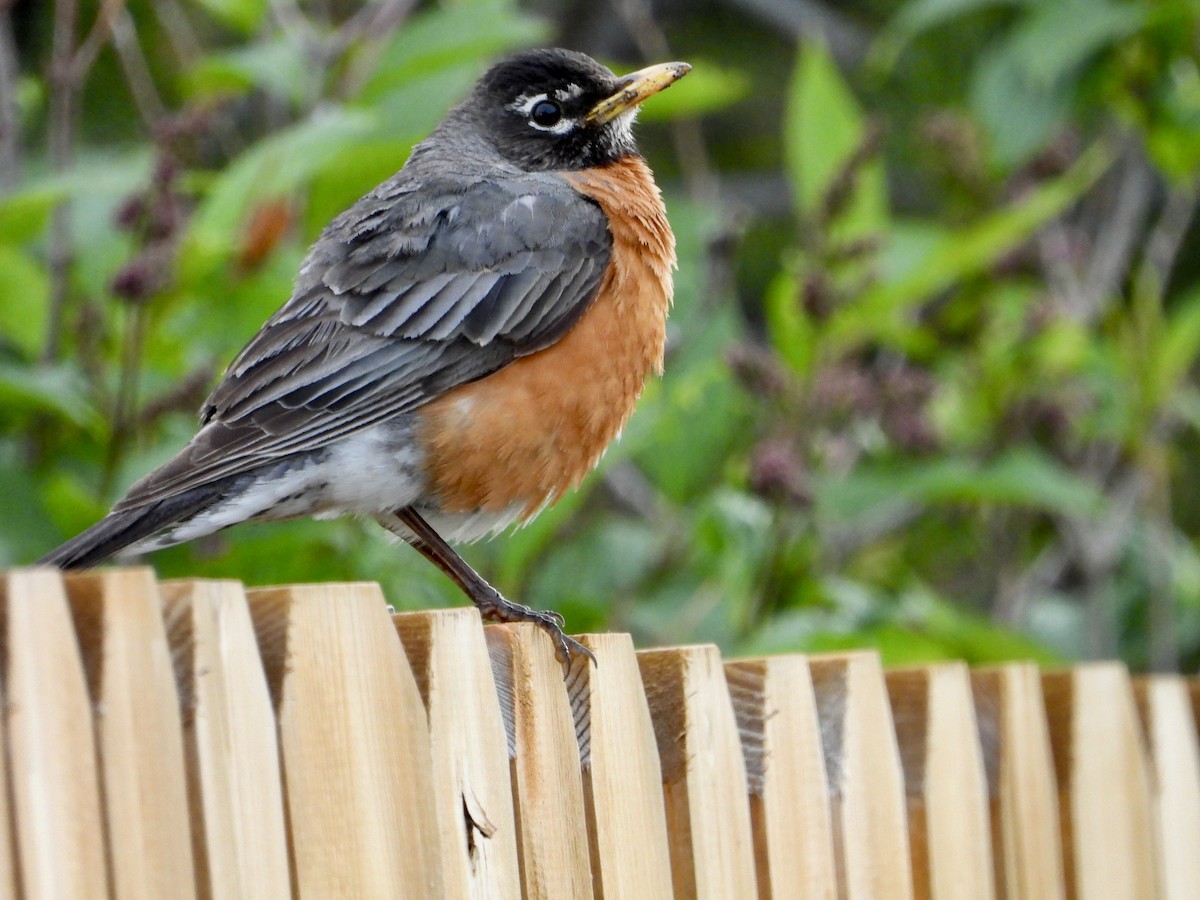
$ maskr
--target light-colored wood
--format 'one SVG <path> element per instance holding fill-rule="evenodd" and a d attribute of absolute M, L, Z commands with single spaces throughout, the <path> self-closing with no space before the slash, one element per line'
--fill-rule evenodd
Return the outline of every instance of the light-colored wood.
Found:
<path fill-rule="evenodd" d="M 725 672 L 741 739 L 746 767 L 754 841 L 759 898 L 836 898 L 837 882 L 825 765 L 815 697 L 807 658 L 794 655 L 726 662 Z"/>
<path fill-rule="evenodd" d="M 96 712 L 96 725 L 114 894 L 124 898 L 194 897 L 195 882 L 180 708 L 157 586 L 152 570 L 140 567 L 100 570 L 68 575 L 65 582 Z"/>
<path fill-rule="evenodd" d="M 849 899 L 876 898 L 891 900 L 914 896 L 905 808 L 904 780 L 879 656 L 869 652 L 813 656 L 810 663 L 822 735 L 830 797 L 840 895 Z"/>
<path fill-rule="evenodd" d="M 545 632 L 534 624 L 491 625 L 485 629 L 501 712 L 509 742 L 510 773 L 516 816 L 523 896 L 533 900 L 590 899 L 593 894 L 579 749 L 560 664 L 556 659 L 554 646 Z"/>
<path fill-rule="evenodd" d="M 1068 893 L 1081 898 L 1149 898 L 1158 896 L 1153 817 L 1147 760 L 1127 671 L 1119 663 L 1094 663 L 1043 675 L 1043 692 L 1060 796 L 1060 830 L 1063 838 L 1064 870 Z"/>
<path fill-rule="evenodd" d="M 7 748 L 9 744 L 7 736 L 8 724 L 0 717 L 0 898 L 17 897 L 17 862 L 15 836 L 12 826 L 13 820 L 12 800 L 10 794 L 9 765 Z M 0 579 L 0 647 L 3 647 L 3 611 L 5 591 L 4 579 Z M 4 651 L 0 649 L 0 659 L 4 659 Z M 4 692 L 0 690 L 0 697 Z"/>
<path fill-rule="evenodd" d="M 670 856 L 658 750 L 632 640 L 628 634 L 596 634 L 577 637 L 596 657 L 595 666 L 580 659 L 567 677 L 567 692 L 572 709 L 581 760 L 593 878 L 597 897 L 607 900 L 662 900 L 673 897 Z"/>
<path fill-rule="evenodd" d="M 51 570 L 11 570 L 3 578 L 6 718 L 21 888 L 24 896 L 64 898 L 107 896 L 108 884 L 103 815 L 90 700 L 61 575 Z"/>
<path fill-rule="evenodd" d="M 1200 897 L 1200 753 L 1187 682 L 1179 676 L 1155 676 L 1135 680 L 1134 687 L 1140 718 L 1149 749 L 1159 854 L 1156 860 L 1164 899 L 1183 900 Z"/>
<path fill-rule="evenodd" d="M 714 645 L 639 651 L 638 661 L 659 749 L 674 883 L 677 894 L 702 898 L 754 897 L 756 889 L 754 849 L 745 770 L 737 726 L 720 656 Z"/>
<path fill-rule="evenodd" d="M 300 897 L 433 897 L 442 896 L 441 863 L 427 719 L 417 686 L 377 584 L 325 584 L 249 590 L 250 608 L 276 714 L 292 853 L 294 890 Z"/>
<path fill-rule="evenodd" d="M 516 827 L 508 763 L 508 744 L 498 704 L 495 684 L 479 614 L 473 607 L 393 615 L 428 715 L 435 799 L 442 836 L 443 885 L 447 897 L 476 898 L 517 898 L 520 894 L 520 876 L 516 839 Z"/>
<path fill-rule="evenodd" d="M 967 897 L 988 900 L 995 896 L 986 782 L 967 666 L 958 662 L 886 673 L 885 679 L 897 736 L 907 795 L 909 833 L 915 895 L 946 900 Z"/>
<path fill-rule="evenodd" d="M 544 633 L 532 625 L 482 628 L 473 610 L 391 617 L 375 584 L 265 589 L 246 597 L 237 582 L 156 583 L 147 568 L 72 574 L 18 569 L 0 577 L 0 637 L 4 717 L 0 733 L 0 896 L 509 897 L 841 897 L 1200 897 L 1200 681 L 1175 677 L 1147 677 L 1133 686 L 1119 664 L 1093 664 L 1043 676 L 1031 665 L 1009 665 L 969 674 L 957 663 L 883 675 L 874 653 L 721 662 L 714 647 L 634 653 L 628 635 L 584 636 L 599 666 L 578 659 L 565 679 Z M 990 830 L 981 803 L 985 787 L 992 817 Z"/>
<path fill-rule="evenodd" d="M 287 898 L 291 892 L 282 787 L 274 714 L 242 584 L 235 581 L 191 581 L 163 582 L 160 587 L 176 678 L 180 687 L 198 892 L 205 897 Z"/>
<path fill-rule="evenodd" d="M 1010 664 L 974 671 L 971 676 L 975 710 L 988 788 L 995 881 L 998 896 L 1020 900 L 1060 900 L 1065 894 L 1056 781 L 1038 668 L 1031 664 Z"/>

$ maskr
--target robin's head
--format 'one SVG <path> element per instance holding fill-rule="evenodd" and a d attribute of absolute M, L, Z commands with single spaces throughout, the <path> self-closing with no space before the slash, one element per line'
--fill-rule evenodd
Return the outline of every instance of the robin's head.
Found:
<path fill-rule="evenodd" d="M 620 77 L 582 53 L 560 49 L 524 51 L 497 64 L 484 75 L 460 110 L 484 133 L 503 158 L 527 170 L 571 170 L 604 164 L 636 152 L 631 126 L 641 102 L 671 85 L 690 70 L 688 63 L 676 62 L 657 65 Z"/>

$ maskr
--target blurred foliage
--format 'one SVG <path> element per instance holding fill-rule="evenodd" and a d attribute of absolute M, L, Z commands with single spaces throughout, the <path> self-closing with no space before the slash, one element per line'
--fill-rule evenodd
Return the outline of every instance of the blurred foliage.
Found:
<path fill-rule="evenodd" d="M 1194 216 L 1200 166 L 1200 4 L 1190 0 L 860 0 L 852 3 L 636 0 L 449 0 L 439 3 L 260 0 L 60 1 L 0 8 L 0 565 L 25 564 L 101 516 L 123 489 L 191 437 L 196 409 L 226 362 L 285 298 L 306 247 L 331 217 L 390 174 L 497 54 L 541 42 L 576 46 L 622 69 L 668 55 L 694 63 L 688 79 L 647 106 L 641 142 L 665 189 L 681 255 L 665 378 L 650 385 L 630 426 L 583 488 L 525 528 L 464 552 L 510 596 L 564 612 L 573 630 L 632 629 L 640 642 L 716 641 L 733 653 L 877 645 L 892 663 L 955 657 L 978 661 L 1119 655 L 1137 667 L 1195 667 L 1200 660 L 1200 456 L 1200 234 Z M 249 525 L 154 556 L 160 574 L 238 577 L 250 583 L 375 579 L 401 608 L 461 602 L 456 590 L 415 553 L 391 544 L 376 526 L 350 521 Z"/>

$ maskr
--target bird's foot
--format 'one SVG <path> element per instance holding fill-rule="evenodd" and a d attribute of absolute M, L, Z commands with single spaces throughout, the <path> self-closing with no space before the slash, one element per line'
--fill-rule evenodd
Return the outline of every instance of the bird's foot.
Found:
<path fill-rule="evenodd" d="M 450 547 L 414 507 L 405 507 L 394 514 L 399 521 L 411 534 L 399 532 L 410 544 L 451 578 L 471 600 L 485 619 L 501 622 L 533 622 L 548 634 L 554 642 L 557 657 L 568 674 L 573 669 L 575 661 L 585 658 L 595 664 L 596 660 L 590 650 L 563 631 L 565 620 L 556 612 L 536 610 L 507 600 Z M 394 526 L 384 517 L 380 523 L 391 530 Z"/>
<path fill-rule="evenodd" d="M 486 585 L 487 590 L 471 595 L 472 600 L 484 618 L 493 621 L 506 623 L 519 622 L 532 622 L 548 634 L 555 643 L 556 657 L 568 671 L 576 659 L 585 658 L 595 665 L 596 661 L 593 653 L 585 646 L 564 632 L 565 619 L 555 611 L 539 610 L 507 600 L 492 585 Z"/>

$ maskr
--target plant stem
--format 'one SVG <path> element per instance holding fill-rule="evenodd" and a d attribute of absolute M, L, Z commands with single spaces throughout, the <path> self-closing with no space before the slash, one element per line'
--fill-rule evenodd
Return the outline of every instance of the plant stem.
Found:
<path fill-rule="evenodd" d="M 0 8 L 0 189 L 6 192 L 14 189 L 19 177 L 20 123 L 16 99 L 16 86 L 19 75 L 19 67 L 12 29 L 10 4 L 5 3 Z"/>
<path fill-rule="evenodd" d="M 54 172 L 61 175 L 69 169 L 73 160 L 73 149 L 77 84 L 74 69 L 74 44 L 78 8 L 76 0 L 58 0 L 55 5 L 51 60 L 48 81 L 50 88 L 48 135 L 51 163 Z M 50 305 L 45 343 L 41 357 L 41 362 L 51 362 L 59 356 L 68 293 L 69 267 L 72 254 L 70 204 L 65 199 L 55 207 L 51 220 L 48 265 L 50 277 Z"/>
<path fill-rule="evenodd" d="M 112 42 L 117 53 L 136 106 L 143 121 L 152 134 L 166 114 L 166 109 L 155 85 L 146 59 L 141 47 L 135 22 L 127 9 L 122 9 L 112 22 Z"/>
<path fill-rule="evenodd" d="M 122 343 L 119 375 L 112 419 L 113 423 L 101 478 L 100 495 L 106 497 L 111 493 L 123 458 L 130 440 L 134 435 L 137 418 L 137 400 L 145 327 L 145 312 L 141 305 L 128 307 Z"/>

